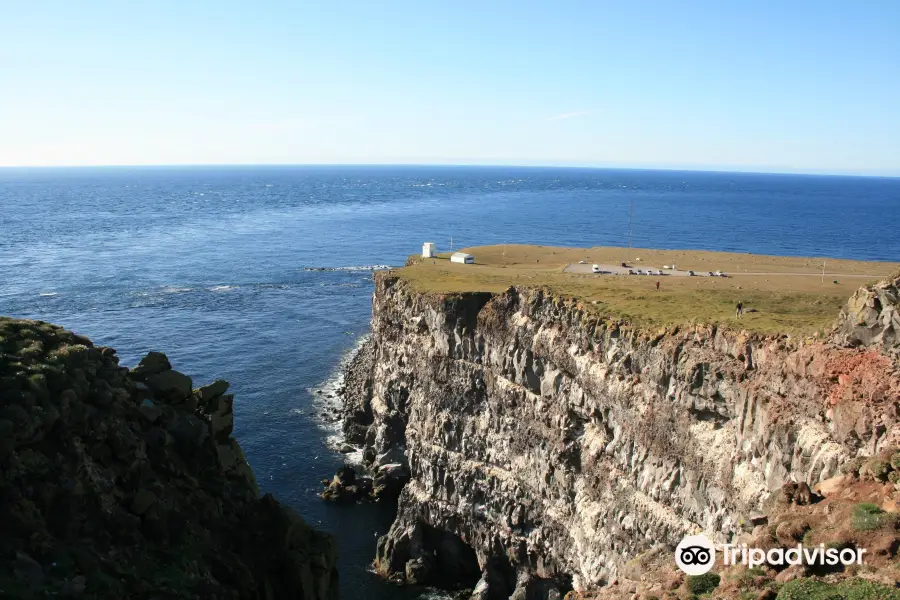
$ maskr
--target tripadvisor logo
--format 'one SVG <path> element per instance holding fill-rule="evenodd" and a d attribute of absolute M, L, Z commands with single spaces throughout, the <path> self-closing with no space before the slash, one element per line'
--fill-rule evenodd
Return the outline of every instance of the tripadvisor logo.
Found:
<path fill-rule="evenodd" d="M 820 565 L 835 566 L 839 564 L 846 566 L 863 564 L 863 555 L 868 551 L 862 548 L 827 548 L 824 544 L 808 547 L 801 544 L 790 548 L 775 548 L 767 550 L 751 547 L 746 544 L 724 544 L 721 548 L 724 566 L 742 564 L 750 568 L 766 565 L 777 567 L 792 565 Z M 678 567 L 688 575 L 702 575 L 711 570 L 715 563 L 716 550 L 714 545 L 705 535 L 686 536 L 676 547 L 675 560 Z"/>
<path fill-rule="evenodd" d="M 689 575 L 701 575 L 707 573 L 712 568 L 715 563 L 715 548 L 712 542 L 704 535 L 686 536 L 678 545 L 675 554 L 676 565 L 684 572 Z"/>

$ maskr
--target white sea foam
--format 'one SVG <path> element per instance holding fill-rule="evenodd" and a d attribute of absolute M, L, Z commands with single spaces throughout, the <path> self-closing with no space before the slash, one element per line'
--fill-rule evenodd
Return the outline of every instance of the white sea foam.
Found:
<path fill-rule="evenodd" d="M 328 267 L 305 267 L 304 270 L 309 271 L 348 271 L 352 272 L 357 271 L 368 271 L 385 270 L 393 268 L 391 265 L 360 265 L 358 266 Z"/>
<path fill-rule="evenodd" d="M 343 399 L 339 392 L 344 382 L 344 371 L 346 367 L 368 338 L 368 334 L 360 337 L 352 347 L 346 350 L 337 366 L 323 383 L 307 390 L 312 395 L 315 420 L 320 428 L 326 435 L 326 444 L 330 449 L 337 451 L 346 444 L 340 419 L 334 420 L 323 417 L 323 413 L 330 415 L 335 411 L 340 411 L 343 407 Z M 354 452 L 344 454 L 345 460 L 353 464 L 360 464 L 362 460 L 362 448 L 356 448 Z M 294 408 L 291 412 L 295 414 L 301 414 L 303 410 Z"/>
<path fill-rule="evenodd" d="M 460 597 L 458 594 L 432 588 L 420 588 L 419 594 L 415 597 L 419 600 L 454 600 Z M 378 574 L 374 566 L 371 566 L 366 569 L 369 573 Z"/>
<path fill-rule="evenodd" d="M 419 596 L 420 600 L 452 600 L 457 597 L 446 592 L 438 590 L 429 589 Z"/>
<path fill-rule="evenodd" d="M 59 292 L 41 292 L 38 296 L 45 297 L 50 297 L 57 296 Z"/>
<path fill-rule="evenodd" d="M 209 287 L 209 291 L 216 292 L 228 291 L 234 289 L 236 289 L 240 286 L 221 285 Z"/>

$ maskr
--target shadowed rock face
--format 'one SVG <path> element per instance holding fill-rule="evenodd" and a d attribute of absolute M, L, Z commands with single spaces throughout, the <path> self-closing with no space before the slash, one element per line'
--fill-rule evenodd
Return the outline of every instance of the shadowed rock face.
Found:
<path fill-rule="evenodd" d="M 260 497 L 254 478 L 237 442 L 230 436 L 233 426 L 233 399 L 224 380 L 194 390 L 190 377 L 173 370 L 164 354 L 150 353 L 133 371 L 119 366 L 114 349 L 94 346 L 89 340 L 47 323 L 0 319 L 0 597 L 139 598 L 278 598 L 326 600 L 337 599 L 336 551 L 332 538 L 309 527 L 301 517 L 269 496 Z"/>
<path fill-rule="evenodd" d="M 846 460 L 896 446 L 900 438 L 898 363 L 883 348 L 851 347 L 839 334 L 827 341 L 763 337 L 706 326 L 652 331 L 596 318 L 582 306 L 538 291 L 512 288 L 502 294 L 423 295 L 410 290 L 401 278 L 385 273 L 376 275 L 371 339 L 348 371 L 346 430 L 365 442 L 368 462 L 404 461 L 412 478 L 400 494 L 397 520 L 377 548 L 376 569 L 391 579 L 434 583 L 427 567 L 439 559 L 443 550 L 427 542 L 423 531 L 443 531 L 473 551 L 482 573 L 473 598 L 554 598 L 569 589 L 597 586 L 616 577 L 629 559 L 660 543 L 674 547 L 684 535 L 701 530 L 720 541 L 752 528 L 752 516 L 772 502 L 786 481 L 814 483 L 833 477 Z"/>

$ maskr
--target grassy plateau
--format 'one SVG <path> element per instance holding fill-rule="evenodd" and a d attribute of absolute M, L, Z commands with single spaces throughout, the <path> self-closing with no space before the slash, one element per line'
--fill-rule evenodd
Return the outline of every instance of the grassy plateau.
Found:
<path fill-rule="evenodd" d="M 774 256 L 687 250 L 661 250 L 609 247 L 571 248 L 509 244 L 466 248 L 462 250 L 475 256 L 476 265 L 467 265 L 449 262 L 450 253 L 441 254 L 435 259 L 416 258 L 397 272 L 418 291 L 444 293 L 480 291 L 501 292 L 510 286 L 547 287 L 556 295 L 579 299 L 593 311 L 641 325 L 664 326 L 691 324 L 723 324 L 765 334 L 811 335 L 829 329 L 848 298 L 860 287 L 900 271 L 900 263 Z M 675 262 L 681 275 L 692 269 L 703 276 L 667 275 L 662 276 L 590 274 L 590 264 L 620 266 L 623 262 L 631 267 L 660 269 Z M 737 301 L 743 302 L 745 313 L 739 320 L 734 314 Z M 729 277 L 708 277 L 705 273 L 719 270 L 726 272 Z"/>

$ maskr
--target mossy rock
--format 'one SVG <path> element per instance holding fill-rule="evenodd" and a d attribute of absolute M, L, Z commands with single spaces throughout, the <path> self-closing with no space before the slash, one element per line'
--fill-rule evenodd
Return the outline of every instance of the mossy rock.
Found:
<path fill-rule="evenodd" d="M 310 528 L 290 527 L 287 510 L 271 498 L 264 504 L 236 440 L 224 434 L 239 465 L 227 472 L 217 464 L 215 441 L 209 437 L 209 415 L 188 402 L 163 406 L 156 422 L 149 422 L 138 409 L 130 372 L 120 367 L 112 349 L 93 346 L 90 340 L 41 322 L 0 320 L 0 529 L 0 555 L 0 598 L 46 598 L 51 597 L 92 599 L 131 598 L 135 600 L 252 597 L 265 588 L 273 598 L 305 598 L 315 585 L 319 598 L 334 600 L 337 596 L 332 569 L 336 559 L 332 539 Z M 191 379 L 172 371 L 165 356 L 157 353 L 141 362 L 159 391 L 175 398 L 191 395 Z M 190 444 L 175 444 L 167 430 L 188 421 Z M 15 567 L 9 557 L 21 552 L 20 563 L 41 569 Z M 302 582 L 284 568 L 287 564 L 306 574 Z M 225 392 L 225 381 L 214 383 L 207 392 Z M 140 449 L 146 446 L 147 460 L 134 460 Z M 289 533 L 295 534 L 290 547 L 284 541 Z"/>
<path fill-rule="evenodd" d="M 893 469 L 900 469 L 900 452 L 895 452 L 890 458 L 890 464 Z"/>
<path fill-rule="evenodd" d="M 835 584 L 811 578 L 802 578 L 783 584 L 775 600 L 900 600 L 900 590 L 861 579 L 848 579 Z"/>
<path fill-rule="evenodd" d="M 701 595 L 709 593 L 718 587 L 721 577 L 716 573 L 710 572 L 702 575 L 692 576 L 688 576 L 686 582 L 687 588 L 692 594 Z"/>
<path fill-rule="evenodd" d="M 879 458 L 875 458 L 866 463 L 866 470 L 876 481 L 886 481 L 892 469 L 890 462 Z"/>
<path fill-rule="evenodd" d="M 891 520 L 891 516 L 886 513 L 878 506 L 872 503 L 867 502 L 858 504 L 854 506 L 851 518 L 851 525 L 855 531 L 871 531 L 881 528 Z"/>
<path fill-rule="evenodd" d="M 862 467 L 867 460 L 861 457 L 857 457 L 852 459 L 841 465 L 840 469 L 839 469 L 842 474 L 859 475 L 860 471 Z"/>

